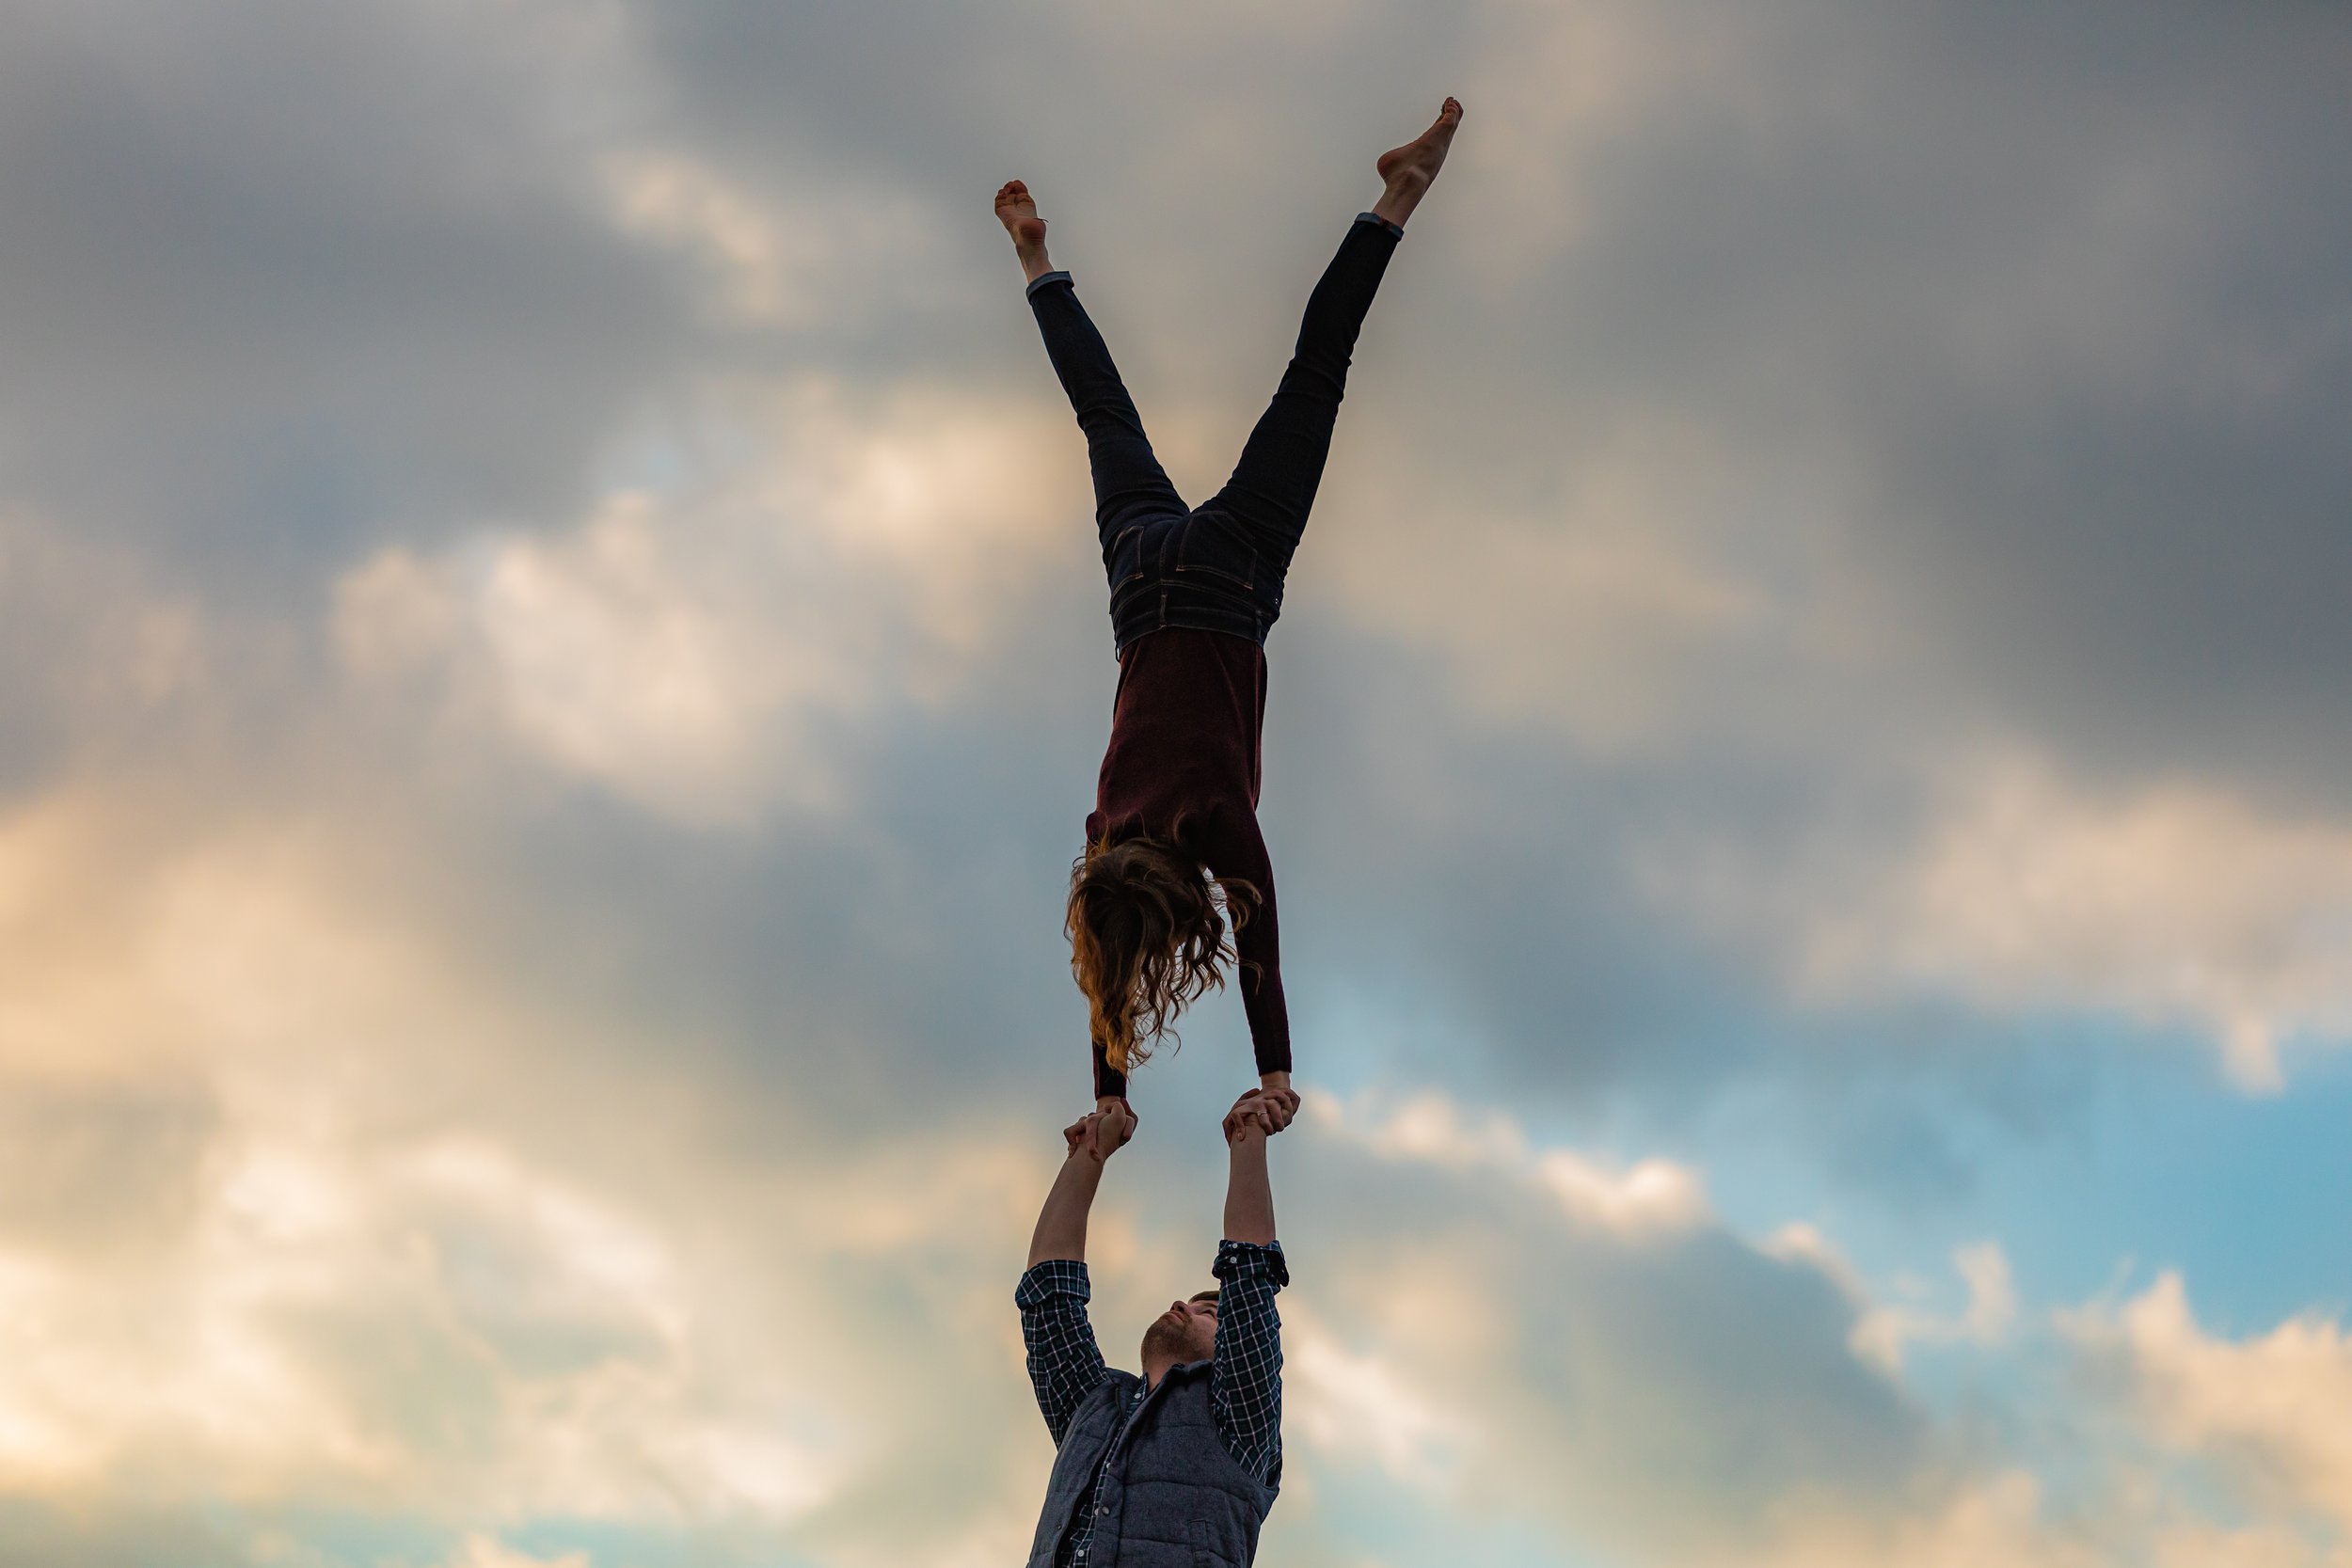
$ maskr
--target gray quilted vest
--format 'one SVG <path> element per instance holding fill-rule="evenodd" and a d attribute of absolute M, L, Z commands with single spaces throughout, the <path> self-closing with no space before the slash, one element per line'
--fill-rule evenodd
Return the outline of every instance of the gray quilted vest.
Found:
<path fill-rule="evenodd" d="M 1279 1459 L 1269 1485 L 1262 1485 L 1227 1453 L 1216 1431 L 1210 1403 L 1211 1361 L 1172 1368 L 1143 1402 L 1112 1460 L 1088 1559 L 1088 1568 L 1246 1568 L 1253 1560 L 1261 1526 L 1278 1493 L 1280 1472 Z M 1029 1568 L 1052 1568 L 1055 1551 L 1115 1436 L 1121 1413 L 1141 1378 L 1114 1369 L 1078 1405 L 1060 1443 L 1028 1563 Z"/>

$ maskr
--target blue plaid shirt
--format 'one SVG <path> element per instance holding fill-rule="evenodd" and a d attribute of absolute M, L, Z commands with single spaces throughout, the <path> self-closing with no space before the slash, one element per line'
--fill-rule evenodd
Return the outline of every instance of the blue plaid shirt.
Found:
<path fill-rule="evenodd" d="M 1289 1277 L 1279 1242 L 1263 1244 L 1222 1241 L 1213 1271 L 1220 1285 L 1211 1386 L 1212 1417 L 1226 1451 L 1253 1478 L 1269 1486 L 1279 1471 L 1281 1351 L 1275 1296 Z M 1082 1399 L 1108 1375 L 1086 1311 L 1091 1289 L 1084 1261 L 1050 1259 L 1027 1270 L 1016 1291 L 1032 1385 L 1041 1414 L 1057 1447 Z M 1117 1435 L 1055 1555 L 1057 1568 L 1083 1568 L 1091 1541 L 1095 1509 Z M 1121 1416 L 1120 1434 L 1143 1403 L 1147 1390 L 1138 1384 Z"/>

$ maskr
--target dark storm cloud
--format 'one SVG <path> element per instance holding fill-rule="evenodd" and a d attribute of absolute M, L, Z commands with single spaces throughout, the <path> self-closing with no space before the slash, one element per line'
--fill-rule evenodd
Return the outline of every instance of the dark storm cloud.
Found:
<path fill-rule="evenodd" d="M 301 8 L 238 0 L 201 10 L 131 3 L 39 8 L 16 18 L 0 81 L 0 451 L 8 495 L 85 532 L 157 548 L 187 578 L 264 603 L 389 531 L 431 538 L 484 517 L 567 507 L 583 493 L 591 453 L 653 373 L 675 367 L 684 347 L 683 301 L 652 256 L 623 240 L 593 209 L 595 193 L 537 40 L 441 8 Z"/>
<path fill-rule="evenodd" d="M 1842 1497 L 1867 1509 L 1918 1473 L 1935 1447 L 1930 1424 L 1894 1385 L 1859 1361 L 1848 1346 L 1857 1309 L 1817 1266 L 1765 1255 L 1708 1221 L 1619 1234 L 1570 1217 L 1549 1193 L 1486 1168 L 1457 1172 L 1412 1160 L 1376 1159 L 1323 1129 L 1315 1155 L 1284 1166 L 1284 1204 L 1310 1263 L 1312 1313 L 1359 1341 L 1377 1337 L 1385 1291 L 1407 1293 L 1435 1280 L 1459 1283 L 1500 1321 L 1463 1327 L 1463 1343 L 1443 1348 L 1480 1368 L 1472 1386 L 1447 1390 L 1488 1412 L 1490 1485 L 1557 1519 L 1573 1541 L 1641 1541 L 1640 1556 L 1695 1555 L 1728 1539 L 1754 1542 L 1777 1502 L 1796 1493 Z M 1440 1348 L 1408 1339 L 1387 1353 L 1407 1366 Z M 1677 1509 L 1676 1497 L 1708 1499 L 1699 1509 Z"/>
<path fill-rule="evenodd" d="M 2336 8 L 1784 8 L 1740 17 L 1747 52 L 1737 80 L 1646 104 L 1638 123 L 1575 161 L 1578 238 L 1504 311 L 1465 302 L 1425 331 L 1453 338 L 1508 318 L 1520 343 L 1486 360 L 1574 444 L 1613 404 L 1699 419 L 1758 474 L 1809 474 L 1811 507 L 1836 519 L 1850 570 L 1903 631 L 1917 696 L 1945 704 L 1959 724 L 2010 724 L 2082 768 L 2127 775 L 2185 770 L 2341 803 L 2352 566 L 2352 451 L 2343 412 L 2352 392 L 2352 209 L 2338 197 L 2352 135 L 2341 90 L 2352 26 Z M 1678 8 L 1654 23 L 1700 35 L 1703 8 Z"/>
<path fill-rule="evenodd" d="M 1907 10 L 1788 3 L 1730 14 L 1705 5 L 1595 10 L 1653 60 L 1660 86 L 1553 149 L 1554 184 L 1523 192 L 1476 185 L 1476 153 L 1434 202 L 1371 327 L 1352 424 L 1362 425 L 1400 363 L 1438 370 L 1444 405 L 1387 404 L 1470 499 L 1512 497 L 1587 460 L 1617 420 L 1653 416 L 1696 424 L 1758 499 L 1721 547 L 1767 575 L 1791 515 L 1827 530 L 1852 591 L 1901 631 L 1902 685 L 1857 714 L 1823 676 L 1846 763 L 1875 729 L 1921 749 L 1991 731 L 2023 732 L 2082 768 L 2124 776 L 2185 771 L 2339 800 L 2352 461 L 2341 417 L 2352 376 L 2352 208 L 2332 198 L 2352 140 L 2339 88 L 2352 30 L 2332 8 L 1951 6 Z M 1265 367 L 1238 353 L 1248 333 L 1279 341 L 1295 307 L 1264 274 L 1208 313 L 1153 223 L 1214 208 L 1219 245 L 1264 261 L 1310 258 L 1307 214 L 1425 84 L 1451 71 L 1487 71 L 1561 19 L 1502 7 L 1457 28 L 1376 8 L 1289 28 L 1247 20 L 1163 40 L 1149 70 L 1074 13 L 1041 28 L 948 5 L 899 13 L 917 52 L 841 11 L 729 6 L 648 12 L 644 35 L 671 82 L 675 124 L 755 182 L 778 146 L 822 148 L 954 214 L 1010 159 L 1040 159 L 1080 208 L 1050 208 L 1089 261 L 1149 413 L 1170 389 L 1232 404 L 1239 432 Z M 1462 283 L 1523 218 L 1513 198 L 1575 207 L 1557 252 L 1502 295 Z M 1311 115 L 1265 120 L 1261 162 L 1214 139 L 1220 104 L 1263 106 L 1311 62 L 1350 85 Z M 1008 375 L 951 311 L 938 314 L 934 347 L 990 384 Z M 867 347 L 898 370 L 904 323 L 881 325 Z M 1400 76 L 1393 37 L 1419 24 L 1418 77 Z M 981 266 L 996 236 L 976 221 L 969 238 Z M 1195 160 L 1158 144 L 1205 137 Z"/>
<path fill-rule="evenodd" d="M 1457 384 L 1427 441 L 1489 496 L 1525 481 L 1534 450 L 1571 468 L 1613 413 L 1646 407 L 1706 425 L 1717 450 L 1839 519 L 1851 569 L 1907 619 L 1921 681 L 1963 718 L 1990 713 L 2063 736 L 2089 761 L 2323 780 L 2338 731 L 2347 475 L 2332 413 L 2344 400 L 2352 220 L 2328 192 L 2352 136 L 2335 90 L 2346 31 L 2334 11 L 1783 6 L 1729 16 L 1689 5 L 1603 15 L 1667 61 L 1706 59 L 1555 153 L 1578 214 L 1570 244 L 1506 297 L 1441 285 L 1514 221 L 1505 192 L 1443 191 L 1375 329 L 1391 365 L 1433 353 Z M 231 581 L 350 558 L 355 536 L 443 533 L 493 515 L 541 520 L 578 502 L 599 441 L 691 353 L 678 277 L 592 208 L 596 134 L 625 124 L 709 157 L 750 191 L 789 203 L 811 162 L 852 169 L 938 211 L 976 268 L 1005 261 L 977 203 L 1010 161 L 1036 160 L 1090 205 L 1064 214 L 1073 246 L 1187 323 L 1121 340 L 1189 391 L 1232 389 L 1236 433 L 1275 356 L 1195 372 L 1189 339 L 1221 347 L 1284 330 L 1296 302 L 1265 286 L 1203 318 L 1197 294 L 1229 275 L 1180 261 L 1206 194 L 1245 259 L 1309 258 L 1304 194 L 1337 184 L 1390 135 L 1425 76 L 1492 68 L 1553 18 L 1502 8 L 1457 26 L 1375 8 L 1204 22 L 1134 57 L 1135 39 L 1075 8 L 1014 26 L 974 8 L 644 7 L 616 31 L 614 80 L 544 55 L 528 28 L 393 11 L 294 12 L 247 0 L 194 24 L 165 8 L 110 6 L 31 17 L 7 64 L 0 302 L 10 489 L 94 527 L 167 541 L 183 569 Z M 1038 377 L 1016 306 L 982 325 L 964 284 L 924 292 L 823 352 L 852 378 L 955 371 L 989 388 Z M 1316 111 L 1275 117 L 1261 161 L 1217 128 L 1295 98 Z"/>

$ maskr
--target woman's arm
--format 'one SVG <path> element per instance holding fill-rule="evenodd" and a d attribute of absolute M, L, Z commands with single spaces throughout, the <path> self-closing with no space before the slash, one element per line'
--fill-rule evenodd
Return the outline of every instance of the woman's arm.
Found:
<path fill-rule="evenodd" d="M 1124 1104 L 1127 1092 L 1126 1075 L 1109 1067 L 1105 1048 L 1100 1040 L 1090 1043 L 1097 1110 L 1106 1109 L 1114 1102 Z"/>
<path fill-rule="evenodd" d="M 1214 870 L 1217 876 L 1248 883 L 1251 893 L 1229 899 L 1229 906 L 1238 917 L 1233 938 L 1238 963 L 1236 978 L 1250 1030 L 1254 1055 L 1263 1086 L 1287 1088 L 1292 1066 L 1289 1024 L 1280 968 L 1279 926 L 1273 869 L 1260 832 L 1253 818 L 1219 845 Z"/>

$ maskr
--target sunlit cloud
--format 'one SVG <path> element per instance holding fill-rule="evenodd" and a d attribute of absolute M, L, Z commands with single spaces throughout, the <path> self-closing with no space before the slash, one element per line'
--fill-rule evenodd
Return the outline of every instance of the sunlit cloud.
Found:
<path fill-rule="evenodd" d="M 1916 1298 L 1927 1293 L 1925 1282 L 1905 1275 L 1875 1289 L 1817 1227 L 1801 1222 L 1783 1227 L 1762 1243 L 1771 1255 L 1806 1261 L 1832 1278 L 1861 1311 L 1849 1340 L 1855 1354 L 1896 1376 L 1902 1371 L 1905 1346 L 1915 1343 L 1996 1345 L 2008 1338 L 2018 1319 L 2018 1299 L 2008 1257 L 1997 1242 L 1984 1241 L 1956 1248 L 1950 1260 L 1965 1290 L 1965 1305 L 1957 1312 L 1940 1314 L 1917 1305 Z"/>
<path fill-rule="evenodd" d="M 2352 1338 L 2336 1321 L 2314 1311 L 2241 1339 L 2209 1333 L 2191 1312 L 2183 1277 L 2168 1270 L 2141 1295 L 2121 1304 L 2095 1304 L 2062 1315 L 2061 1325 L 2083 1354 L 2113 1383 L 2116 1393 L 2157 1444 L 2176 1453 L 2204 1459 L 2240 1487 L 2250 1505 L 2265 1511 L 2283 1507 L 2326 1517 L 2352 1538 L 2352 1434 L 2343 1417 L 2352 1394 Z"/>
<path fill-rule="evenodd" d="M 1357 1354 L 1305 1319 L 1286 1328 L 1286 1418 L 1295 1419 L 1298 1435 L 1314 1449 L 1343 1463 L 1363 1457 L 1398 1481 L 1445 1498 L 1457 1489 L 1473 1427 L 1464 1412 L 1412 1386 L 1376 1354 Z"/>
<path fill-rule="evenodd" d="M 2017 1320 L 2017 1296 L 2007 1257 L 1997 1243 L 1982 1242 L 1956 1249 L 1951 1259 L 1967 1293 L 1964 1307 L 1953 1314 L 1939 1314 L 1900 1299 L 1872 1304 L 1856 1323 L 1851 1341 L 1856 1354 L 1894 1372 L 1899 1370 L 1907 1345 L 1963 1343 L 1995 1345 L 2007 1338 Z M 1792 1248 L 1803 1255 L 1819 1256 L 1818 1243 Z M 1898 1290 L 1915 1283 L 1907 1280 L 1895 1282 Z"/>
<path fill-rule="evenodd" d="M 336 632 L 347 666 L 367 690 L 421 678 L 444 744 L 473 745 L 502 732 L 546 761 L 666 817 L 701 826 L 742 827 L 770 807 L 838 805 L 839 775 L 815 749 L 810 724 L 890 703 L 934 703 L 959 686 L 972 657 L 1005 630 L 991 607 L 1025 592 L 1024 575 L 1062 544 L 1063 516 L 1080 506 L 1073 484 L 1039 481 L 1076 437 L 1026 409 L 996 409 L 974 400 L 914 392 L 874 417 L 850 407 L 823 382 L 723 402 L 677 455 L 692 468 L 676 492 L 617 491 L 566 533 L 485 533 L 428 560 L 396 547 L 354 569 L 338 587 Z"/>
<path fill-rule="evenodd" d="M 1551 1196 L 1574 1221 L 1630 1235 L 1685 1229 L 1709 1217 L 1704 1185 L 1696 1172 L 1664 1160 L 1644 1160 L 1619 1170 L 1566 1148 L 1533 1149 L 1521 1126 L 1505 1113 L 1491 1110 L 1474 1118 L 1440 1091 L 1423 1090 L 1393 1104 L 1374 1090 L 1345 1101 L 1318 1090 L 1304 1096 L 1308 1114 L 1330 1132 L 1353 1138 L 1386 1158 L 1424 1162 L 1463 1172 L 1479 1171 L 1509 1177 Z"/>
<path fill-rule="evenodd" d="M 714 315 L 757 327 L 804 327 L 872 306 L 873 273 L 861 259 L 888 253 L 906 262 L 939 244 L 933 213 L 907 197 L 889 198 L 808 181 L 783 201 L 765 199 L 690 154 L 634 151 L 612 154 L 604 168 L 616 217 L 625 230 L 691 257 L 707 277 Z"/>
<path fill-rule="evenodd" d="M 2280 1087 L 2280 1046 L 2289 1038 L 2352 1038 L 2352 829 L 2328 821 L 2282 821 L 2213 788 L 2162 784 L 2112 800 L 2068 789 L 2037 769 L 1994 770 L 1933 828 L 1914 857 L 1840 907 L 1832 889 L 1805 923 L 1800 983 L 1820 996 L 1909 985 L 1951 991 L 1997 1009 L 2112 1010 L 2151 1024 L 2189 1026 L 2214 1037 L 2232 1078 L 2250 1091 Z"/>
<path fill-rule="evenodd" d="M 118 843 L 137 816 L 94 802 L 14 822 L 5 836 L 10 954 L 40 958 L 9 974 L 4 1070 L 13 1098 L 43 1092 L 56 1116 L 19 1127 L 13 1158 L 50 1170 L 101 1132 L 157 1130 L 141 1080 L 181 1081 L 199 1111 L 185 1157 L 155 1164 L 142 1245 L 90 1253 L 70 1225 L 11 1223 L 0 1237 L 0 1313 L 22 1354 L 0 1375 L 0 1455 L 9 1485 L 89 1496 L 132 1474 L 165 1497 L 199 1483 L 243 1500 L 305 1497 L 465 1517 L 793 1518 L 828 1495 L 864 1449 L 810 1401 L 806 1376 L 728 1350 L 737 1303 L 757 1294 L 722 1258 L 681 1256 L 675 1227 L 607 1177 L 581 1179 L 521 1153 L 513 1140 L 532 1056 L 576 1059 L 582 1025 L 518 997 L 427 933 L 404 927 L 381 895 L 354 905 L 355 871 L 295 833 L 263 832 L 115 864 L 70 848 Z M 444 1122 L 453 1090 L 501 1133 L 458 1132 Z"/>

